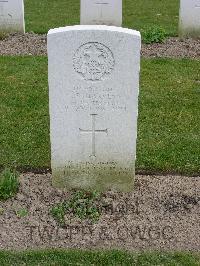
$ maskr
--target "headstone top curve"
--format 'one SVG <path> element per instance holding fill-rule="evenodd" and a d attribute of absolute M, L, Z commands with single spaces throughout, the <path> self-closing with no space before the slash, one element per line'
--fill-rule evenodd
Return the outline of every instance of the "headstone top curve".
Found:
<path fill-rule="evenodd" d="M 106 31 L 115 32 L 124 33 L 128 34 L 133 35 L 136 37 L 141 38 L 141 35 L 139 31 L 134 30 L 126 28 L 118 27 L 114 26 L 98 25 L 76 25 L 74 26 L 69 26 L 52 29 L 51 28 L 48 32 L 48 35 L 61 33 L 71 31 L 77 31 L 81 30 L 90 31 L 94 30 L 97 31 Z"/>

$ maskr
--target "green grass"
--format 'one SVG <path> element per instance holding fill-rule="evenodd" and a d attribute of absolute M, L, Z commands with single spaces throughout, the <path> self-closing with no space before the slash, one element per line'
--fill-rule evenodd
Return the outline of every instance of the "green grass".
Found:
<path fill-rule="evenodd" d="M 166 265 L 175 266 L 179 265 L 184 266 L 198 266 L 200 262 L 199 258 L 199 254 L 194 254 L 185 252 L 167 253 L 158 253 L 153 252 L 145 253 L 131 253 L 120 251 L 113 250 L 109 251 L 99 251 L 94 252 L 90 251 L 77 251 L 71 250 L 67 251 L 61 250 L 51 250 L 47 251 L 40 251 L 18 252 L 0 252 L 0 265 L 4 266 L 25 265 L 33 266 L 44 265 L 48 266 L 52 265 L 60 265 L 58 266 L 67 265 L 127 265 L 125 266 L 132 265 L 144 266 L 151 265 L 160 265 L 164 266 Z"/>
<path fill-rule="evenodd" d="M 40 57 L 0 57 L 0 64 L 1 73 L 0 86 L 0 96 L 1 100 L 0 111 L 1 122 L 0 133 L 0 149 L 1 153 L 0 160 L 0 165 L 5 165 L 10 164 L 13 166 L 31 166 L 35 167 L 50 166 L 49 142 L 49 127 L 48 104 L 47 65 L 47 59 Z"/>
<path fill-rule="evenodd" d="M 144 29 L 153 25 L 159 26 L 165 29 L 168 35 L 177 35 L 178 23 L 179 4 L 179 0 L 168 0 L 166 1 L 162 0 L 123 0 L 123 26 L 139 30 Z M 25 9 L 26 31 L 33 31 L 37 33 L 45 33 L 51 28 L 52 28 L 70 25 L 80 24 L 80 0 L 25 0 Z"/>
<path fill-rule="evenodd" d="M 7 199 L 12 197 L 18 192 L 19 184 L 18 177 L 18 173 L 10 171 L 9 169 L 5 169 L 4 171 L 0 173 L 0 201 L 3 200 L 7 200 Z"/>
<path fill-rule="evenodd" d="M 24 208 L 20 208 L 20 209 L 15 210 L 15 212 L 18 218 L 23 218 L 27 216 L 28 214 L 28 210 Z"/>
<path fill-rule="evenodd" d="M 139 110 L 139 122 L 137 156 L 137 171 L 142 170 L 149 172 L 174 172 L 182 174 L 196 174 L 200 173 L 200 150 L 199 146 L 200 140 L 200 110 L 199 106 L 200 90 L 200 75 L 199 70 L 200 66 L 200 62 L 196 60 L 142 59 L 141 84 Z M 1 100 L 0 111 L 1 124 L 0 131 L 0 152 L 1 150 L 0 163 L 1 166 L 10 166 L 36 168 L 50 167 L 50 156 L 48 102 L 47 65 L 47 57 L 0 57 L 1 78 L 0 83 L 0 96 Z"/>
<path fill-rule="evenodd" d="M 161 43 L 165 41 L 166 37 L 166 33 L 164 29 L 160 27 L 156 26 L 151 26 L 153 27 L 150 27 L 143 31 L 141 31 L 142 37 L 142 41 L 147 44 L 156 43 Z"/>
<path fill-rule="evenodd" d="M 101 214 L 101 212 L 100 195 L 99 193 L 95 191 L 91 192 L 81 191 L 76 191 L 72 196 L 70 200 L 66 200 L 56 204 L 50 209 L 50 213 L 54 218 L 61 226 L 65 225 L 65 215 L 69 213 L 73 214 L 73 216 L 78 218 L 82 220 L 86 220 L 86 219 L 94 223 L 98 221 Z"/>

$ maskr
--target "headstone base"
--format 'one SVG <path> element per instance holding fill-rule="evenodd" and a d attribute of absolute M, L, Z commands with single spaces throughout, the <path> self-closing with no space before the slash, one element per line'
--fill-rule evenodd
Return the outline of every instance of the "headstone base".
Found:
<path fill-rule="evenodd" d="M 53 174 L 53 186 L 67 190 L 74 189 L 96 190 L 99 191 L 109 191 L 107 190 L 117 191 L 128 192 L 133 190 L 134 180 L 134 166 L 130 168 L 120 167 L 115 165 L 115 163 L 101 162 L 96 164 L 90 162 L 84 163 L 80 163 L 80 164 L 72 162 L 65 167 L 61 168 L 53 169 L 52 176 Z"/>

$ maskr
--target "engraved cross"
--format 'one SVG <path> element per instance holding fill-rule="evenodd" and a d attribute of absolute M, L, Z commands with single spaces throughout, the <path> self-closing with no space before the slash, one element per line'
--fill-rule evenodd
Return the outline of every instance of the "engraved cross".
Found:
<path fill-rule="evenodd" d="M 96 128 L 96 118 L 97 114 L 91 114 L 92 120 L 92 129 L 90 130 L 84 130 L 80 128 L 79 129 L 80 133 L 92 134 L 92 155 L 91 153 L 90 157 L 96 157 L 96 134 L 99 133 L 106 133 L 106 134 L 108 133 L 108 129 L 98 130 Z"/>
<path fill-rule="evenodd" d="M 101 1 L 103 0 L 99 1 L 94 4 L 99 5 L 100 5 L 101 9 L 100 18 L 104 17 L 103 16 L 103 7 L 107 5 L 109 5 L 109 3 L 105 1 Z"/>

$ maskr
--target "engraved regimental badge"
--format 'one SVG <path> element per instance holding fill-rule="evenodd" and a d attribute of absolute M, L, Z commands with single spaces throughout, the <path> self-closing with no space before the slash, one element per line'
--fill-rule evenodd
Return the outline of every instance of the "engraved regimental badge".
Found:
<path fill-rule="evenodd" d="M 104 45 L 100 43 L 94 42 L 89 42 L 79 47 L 75 53 L 73 59 L 74 68 L 75 70 L 83 79 L 93 81 L 99 81 L 103 80 L 106 76 L 110 75 L 114 67 L 115 62 L 114 59 L 113 55 L 110 49 Z"/>

